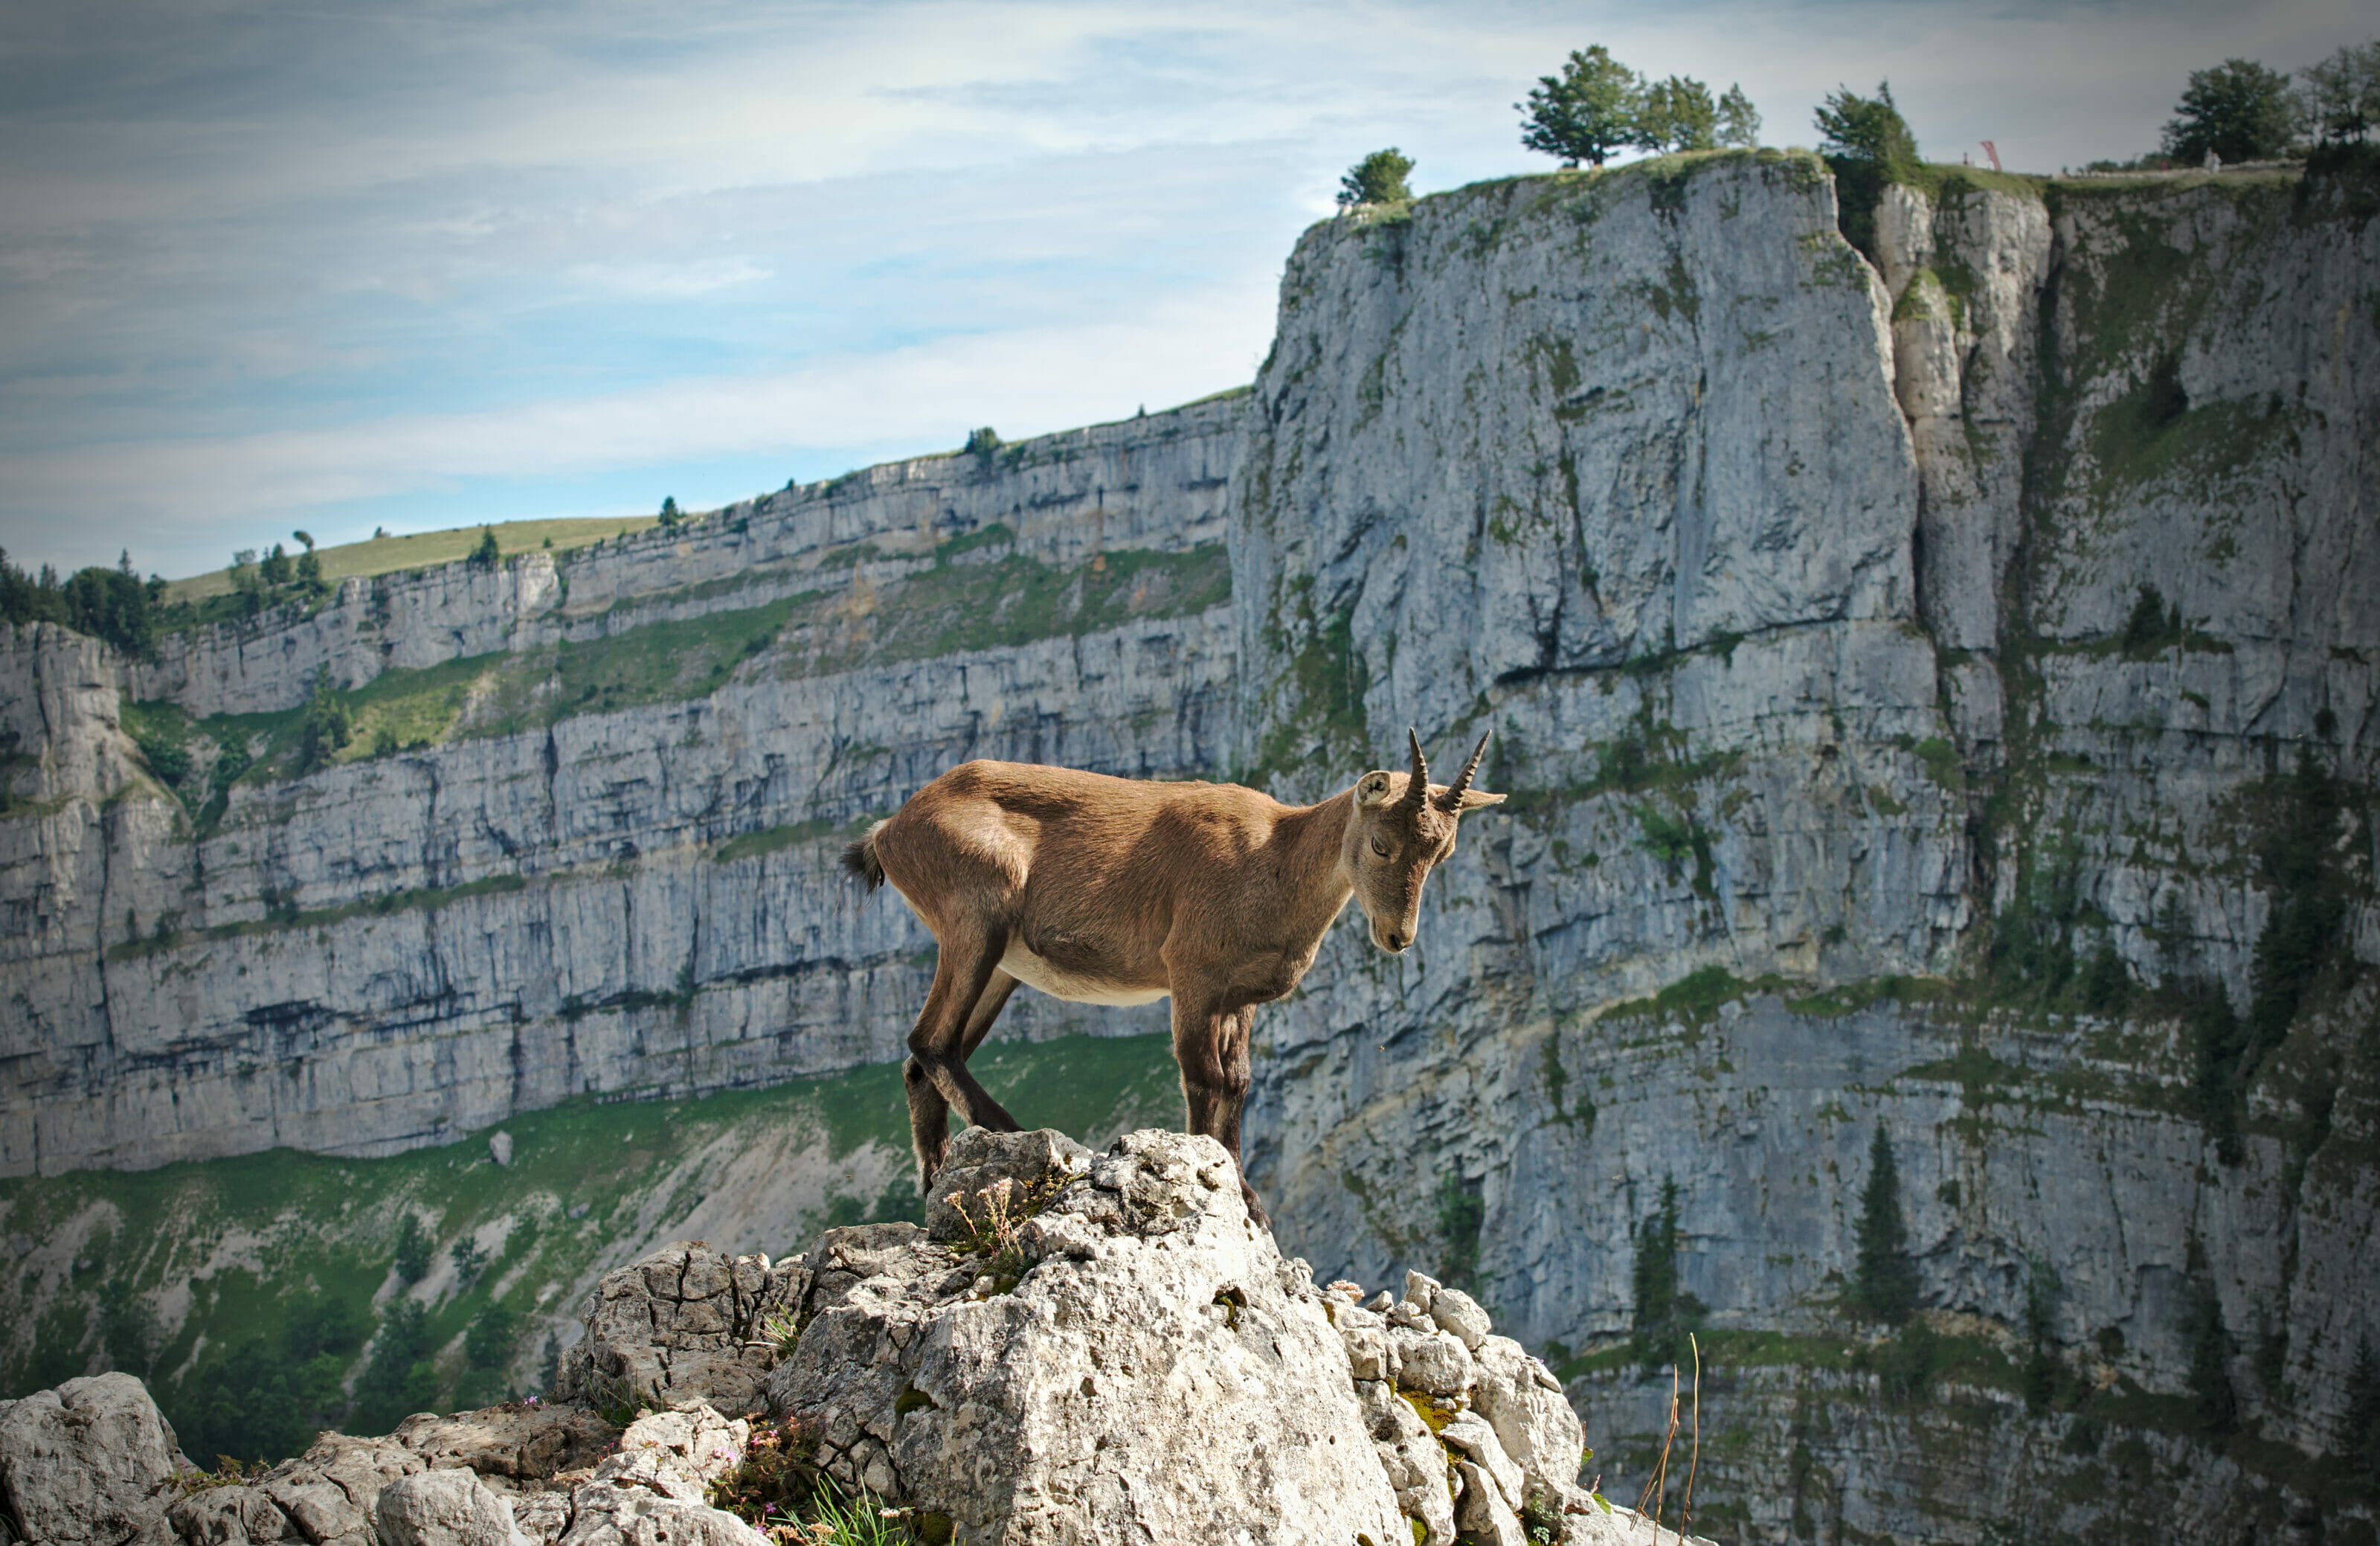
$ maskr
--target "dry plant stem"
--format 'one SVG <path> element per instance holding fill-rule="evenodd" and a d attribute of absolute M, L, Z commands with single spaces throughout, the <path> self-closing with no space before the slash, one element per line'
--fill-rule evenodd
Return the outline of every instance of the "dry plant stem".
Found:
<path fill-rule="evenodd" d="M 1698 1342 L 1691 1332 L 1689 1337 L 1694 1361 L 1693 1406 L 1693 1430 L 1689 1473 L 1685 1488 L 1679 1531 L 1682 1543 L 1690 1526 L 1692 1495 L 1699 1460 L 1699 1385 L 1700 1365 Z"/>
<path fill-rule="evenodd" d="M 1641 1515 L 1645 1515 L 1647 1503 L 1652 1504 L 1651 1518 L 1654 1524 L 1653 1541 L 1658 1546 L 1661 1516 L 1664 1511 L 1667 1470 L 1672 1443 L 1679 1427 L 1678 1370 L 1672 1364 L 1672 1386 L 1669 1405 L 1667 1424 L 1660 1455 L 1645 1490 L 1641 1492 L 1637 1511 Z"/>

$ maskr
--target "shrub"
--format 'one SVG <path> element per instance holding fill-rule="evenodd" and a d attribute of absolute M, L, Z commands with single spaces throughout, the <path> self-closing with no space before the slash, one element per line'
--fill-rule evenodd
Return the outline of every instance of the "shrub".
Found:
<path fill-rule="evenodd" d="M 327 665 L 318 667 L 312 691 L 300 717 L 297 736 L 298 773 L 303 773 L 326 766 L 351 737 L 353 725 L 351 712 L 332 686 Z"/>
<path fill-rule="evenodd" d="M 2320 140 L 2362 142 L 2374 124 L 2380 124 L 2380 40 L 2362 44 L 2344 46 L 2325 61 L 2301 70 L 2304 106 L 2313 132 Z"/>
<path fill-rule="evenodd" d="M 2187 1316 L 2191 1362 L 2187 1378 L 2196 1423 L 2203 1433 L 2218 1438 L 2229 1435 L 2238 1429 L 2238 1397 L 2230 1377 L 2231 1339 L 2224 1321 L 2221 1306 L 2202 1262 L 2192 1277 Z"/>
<path fill-rule="evenodd" d="M 517 1328 L 517 1315 L 501 1304 L 492 1302 L 473 1320 L 465 1335 L 464 1351 L 471 1367 L 483 1369 L 501 1369 L 510 1357 Z"/>
<path fill-rule="evenodd" d="M 659 524 L 665 528 L 674 528 L 679 524 L 683 517 L 674 496 L 668 496 L 662 501 L 659 513 Z"/>
<path fill-rule="evenodd" d="M 407 1211 L 399 1231 L 393 1265 L 401 1283 L 408 1286 L 419 1282 L 427 1273 L 431 1253 L 431 1242 L 423 1229 L 418 1216 Z"/>
<path fill-rule="evenodd" d="M 1815 112 L 1815 123 L 1822 136 L 1822 152 L 1829 157 L 1866 162 L 1892 170 L 1903 170 L 1919 163 L 1917 145 L 1905 121 L 1898 112 L 1888 82 L 1880 82 L 1874 98 L 1863 97 L 1842 86 Z"/>
<path fill-rule="evenodd" d="M 436 1395 L 437 1381 L 430 1361 L 433 1349 L 424 1305 L 406 1297 L 391 1307 L 373 1348 L 371 1359 L 358 1381 L 350 1416 L 358 1432 L 385 1433 L 412 1412 L 428 1409 Z"/>
<path fill-rule="evenodd" d="M 491 527 L 483 527 L 481 539 L 468 556 L 467 563 L 473 567 L 492 570 L 500 563 L 502 555 L 499 542 Z"/>
<path fill-rule="evenodd" d="M 1633 1276 L 1634 1306 L 1631 1330 L 1632 1350 L 1641 1365 L 1649 1370 L 1683 1361 L 1689 1334 L 1699 1328 L 1708 1309 L 1695 1295 L 1679 1290 L 1677 1260 L 1680 1237 L 1678 1188 L 1673 1177 L 1665 1176 L 1658 1208 L 1634 1230 L 1635 1256 Z"/>
<path fill-rule="evenodd" d="M 1343 175 L 1337 202 L 1342 209 L 1403 202 L 1414 197 L 1406 179 L 1415 164 L 1393 146 L 1367 155 Z"/>

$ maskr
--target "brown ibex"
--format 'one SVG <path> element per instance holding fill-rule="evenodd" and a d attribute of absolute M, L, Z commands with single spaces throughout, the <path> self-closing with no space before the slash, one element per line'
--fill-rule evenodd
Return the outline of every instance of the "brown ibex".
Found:
<path fill-rule="evenodd" d="M 993 1131 L 1014 1131 L 1017 1124 L 965 1068 L 1019 980 L 1063 1000 L 1127 1006 L 1172 995 L 1172 1034 L 1191 1131 L 1215 1137 L 1238 1162 L 1254 1007 L 1290 993 L 1312 964 L 1324 935 L 1352 895 L 1362 905 L 1375 945 L 1400 954 L 1414 942 L 1423 881 L 1454 849 L 1459 815 L 1505 797 L 1471 789 L 1487 736 L 1452 785 L 1432 785 L 1417 736 L 1409 732 L 1411 772 L 1370 771 L 1335 797 L 1298 809 L 1241 785 L 1135 781 L 1052 767 L 973 761 L 941 775 L 844 851 L 844 864 L 871 889 L 888 882 L 939 941 L 936 976 L 909 1041 L 905 1077 L 922 1192 L 945 1156 L 948 1110 Z M 1243 1181 L 1250 1213 L 1267 1223 L 1261 1202 Z"/>

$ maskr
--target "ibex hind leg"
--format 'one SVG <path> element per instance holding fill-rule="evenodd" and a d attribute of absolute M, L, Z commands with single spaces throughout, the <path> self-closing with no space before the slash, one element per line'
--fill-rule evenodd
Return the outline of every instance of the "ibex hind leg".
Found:
<path fill-rule="evenodd" d="M 965 1121 L 998 1131 L 1016 1131 L 1016 1122 L 965 1068 L 965 1056 L 1004 1004 L 1014 980 L 997 967 L 1002 941 L 944 942 L 940 950 L 934 983 L 909 1041 L 911 1054 L 905 1065 L 905 1085 L 908 1098 L 921 1197 L 925 1196 L 948 1150 L 947 1113 L 954 1107 Z"/>
<path fill-rule="evenodd" d="M 914 1054 L 905 1061 L 904 1077 L 912 1126 L 913 1142 L 920 1175 L 920 1195 L 946 1157 L 948 1138 L 947 1116 L 950 1107 L 923 1062 Z M 990 1031 L 1018 982 L 1005 970 L 996 970 L 971 1010 L 963 1036 L 960 1056 L 962 1062 L 970 1057 Z"/>

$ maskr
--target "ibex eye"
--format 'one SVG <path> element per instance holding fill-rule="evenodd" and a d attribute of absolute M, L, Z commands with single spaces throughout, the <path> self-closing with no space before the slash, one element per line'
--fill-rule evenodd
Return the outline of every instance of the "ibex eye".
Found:
<path fill-rule="evenodd" d="M 1388 846 L 1379 838 L 1376 837 L 1371 840 L 1371 848 L 1375 855 L 1384 858 L 1388 857 L 1390 852 Z"/>

